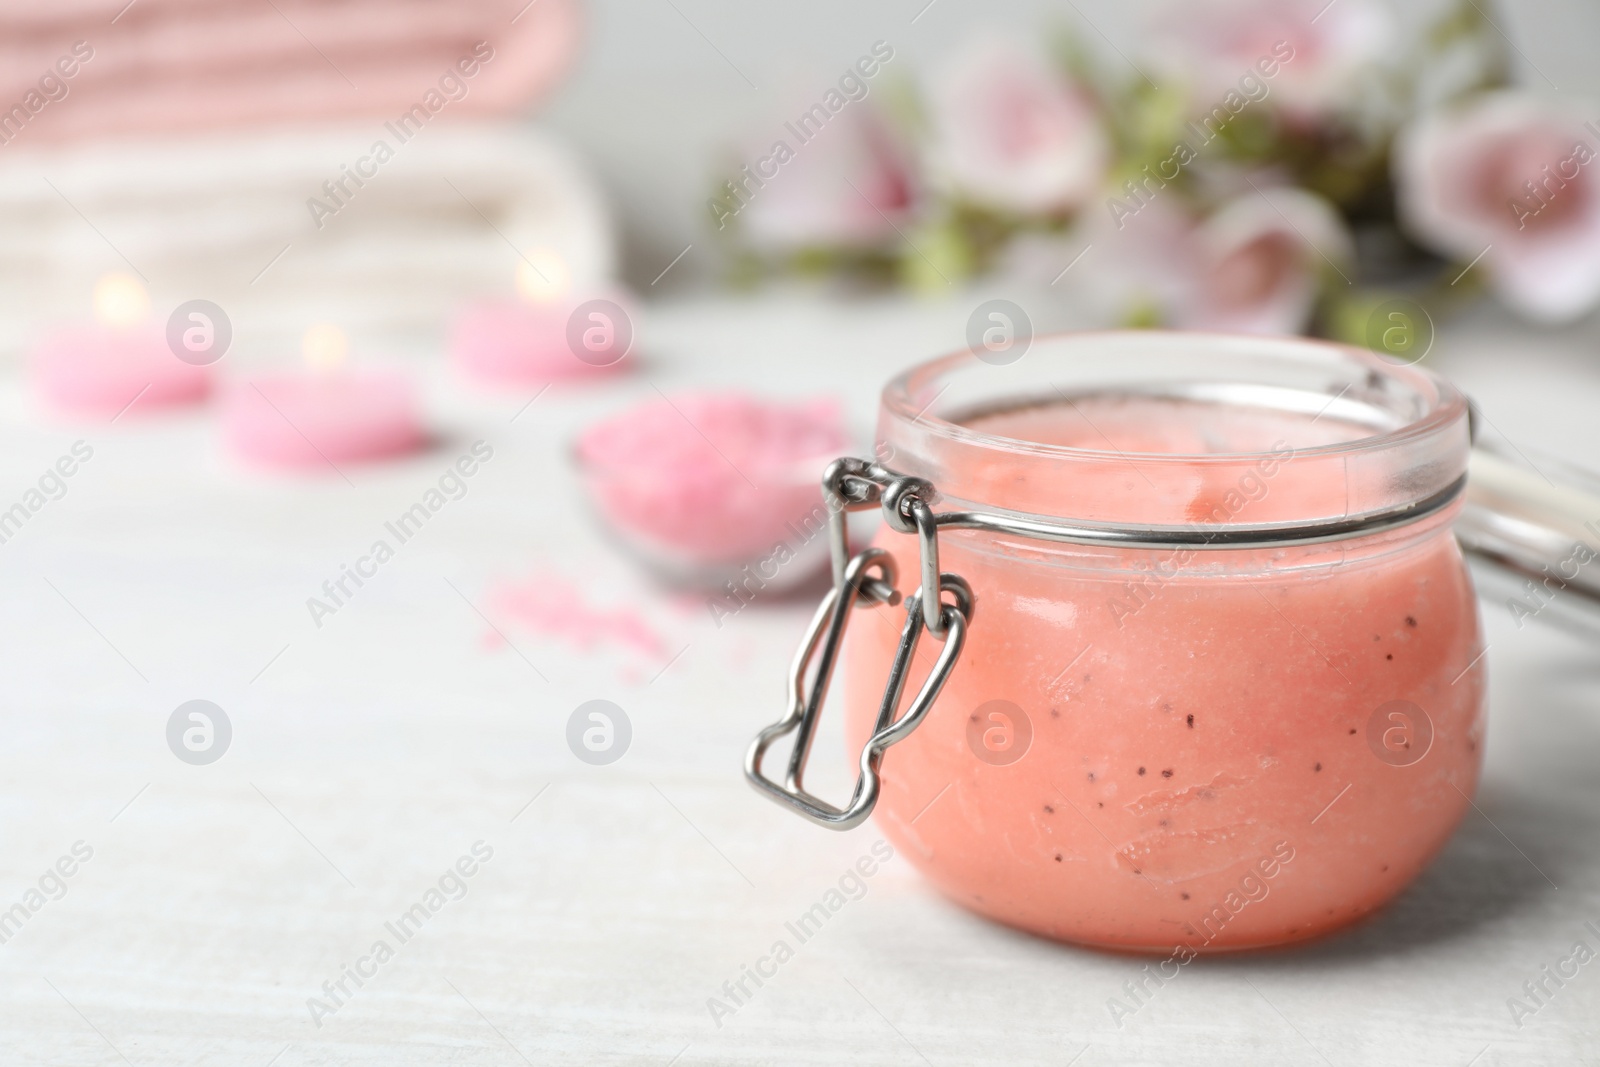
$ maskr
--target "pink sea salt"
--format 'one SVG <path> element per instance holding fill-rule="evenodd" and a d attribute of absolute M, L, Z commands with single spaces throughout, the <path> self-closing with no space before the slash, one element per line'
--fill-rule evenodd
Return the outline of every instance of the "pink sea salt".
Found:
<path fill-rule="evenodd" d="M 524 581 L 497 583 L 489 595 L 491 610 L 513 620 L 538 634 L 568 640 L 584 653 L 609 644 L 618 645 L 653 658 L 663 658 L 666 653 L 665 642 L 642 614 L 629 607 L 602 608 L 589 603 L 577 586 L 554 575 L 540 575 Z M 498 642 L 499 634 L 492 633 L 488 636 Z"/>
<path fill-rule="evenodd" d="M 598 512 L 631 544 L 651 560 L 681 572 L 729 570 L 756 560 L 769 561 L 774 569 L 805 545 L 820 544 L 826 519 L 818 484 L 826 463 L 850 450 L 838 403 L 830 398 L 783 404 L 733 392 L 663 396 L 592 425 L 579 439 L 576 452 Z"/>

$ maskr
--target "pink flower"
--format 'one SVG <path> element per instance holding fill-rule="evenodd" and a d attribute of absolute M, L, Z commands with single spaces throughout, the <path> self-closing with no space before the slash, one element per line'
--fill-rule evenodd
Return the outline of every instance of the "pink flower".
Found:
<path fill-rule="evenodd" d="M 1499 295 L 1520 312 L 1538 321 L 1557 322 L 1575 319 L 1600 301 L 1600 177 L 1595 146 L 1600 130 L 1559 107 L 1516 92 L 1479 95 L 1461 107 L 1427 116 L 1402 134 L 1396 153 L 1396 178 L 1402 222 L 1415 237 L 1437 250 L 1470 261 L 1479 257 Z"/>
<path fill-rule="evenodd" d="M 1090 210 L 1075 230 L 1078 250 L 1061 250 L 1061 267 L 1082 249 L 1082 257 L 1059 283 L 1082 293 L 1088 305 L 1110 314 L 1112 325 L 1132 320 L 1171 323 L 1191 301 L 1197 275 L 1198 250 L 1195 238 L 1197 223 L 1182 198 L 1176 195 L 1160 195 L 1138 207 L 1135 215 L 1115 221 L 1107 210 Z"/>
<path fill-rule="evenodd" d="M 1395 30 L 1389 11 L 1374 0 L 1183 0 L 1161 6 L 1151 28 L 1156 40 L 1151 50 L 1160 72 L 1187 83 L 1201 112 L 1207 112 L 1232 97 L 1265 105 L 1303 122 L 1348 108 L 1369 77 L 1389 57 Z"/>
<path fill-rule="evenodd" d="M 914 203 L 913 178 L 907 154 L 884 118 L 867 103 L 851 103 L 819 129 L 809 125 L 796 131 L 793 123 L 779 124 L 776 138 L 767 148 L 752 154 L 751 162 L 720 191 L 724 195 L 711 203 L 714 220 L 721 224 L 735 215 L 753 245 L 782 252 L 815 247 L 868 248 L 893 242 Z"/>
<path fill-rule="evenodd" d="M 1188 304 L 1180 316 L 1180 325 L 1213 331 L 1270 334 L 1297 334 L 1307 327 L 1325 277 L 1348 271 L 1354 253 L 1352 241 L 1336 211 L 1324 199 L 1298 189 L 1281 187 L 1247 192 L 1221 208 L 1201 225 L 1195 234 L 1197 274 Z"/>
<path fill-rule="evenodd" d="M 1307 326 L 1325 276 L 1344 266 L 1353 255 L 1353 244 L 1335 210 L 1323 199 L 1294 188 L 1265 188 L 1244 193 L 1202 221 L 1189 216 L 1175 196 L 1159 196 L 1141 205 L 1135 215 L 1114 222 L 1100 213 L 1081 233 L 1091 249 L 1084 257 L 1080 282 L 1094 304 L 1142 319 L 1152 317 L 1167 325 L 1220 332 L 1271 334 L 1298 334 Z"/>
<path fill-rule="evenodd" d="M 1081 91 L 1055 73 L 1030 51 L 1001 42 L 989 42 L 968 53 L 930 86 L 932 141 L 930 150 L 932 170 L 955 192 L 991 208 L 1027 214 L 1058 213 L 1078 208 L 1097 190 L 1109 164 L 1110 146 L 1093 107 Z"/>

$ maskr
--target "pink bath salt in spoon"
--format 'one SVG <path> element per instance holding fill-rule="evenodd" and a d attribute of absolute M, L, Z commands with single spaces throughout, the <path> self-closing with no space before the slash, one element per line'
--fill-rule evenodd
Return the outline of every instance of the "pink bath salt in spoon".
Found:
<path fill-rule="evenodd" d="M 651 561 L 681 573 L 727 570 L 758 560 L 785 559 L 805 545 L 819 543 L 827 519 L 818 488 L 825 464 L 850 449 L 838 402 L 829 397 L 789 404 L 735 392 L 706 392 L 654 399 L 594 424 L 580 436 L 575 452 L 598 511 L 627 541 Z"/>

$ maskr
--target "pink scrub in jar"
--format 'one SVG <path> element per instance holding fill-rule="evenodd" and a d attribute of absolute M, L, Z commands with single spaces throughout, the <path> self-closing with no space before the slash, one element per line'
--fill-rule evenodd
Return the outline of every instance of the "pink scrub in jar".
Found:
<path fill-rule="evenodd" d="M 1452 532 L 1470 449 L 1466 399 L 1445 382 L 1364 351 L 1298 340 L 1146 332 L 1072 335 L 1038 340 L 1019 362 L 994 367 L 965 352 L 915 368 L 886 387 L 879 428 L 891 473 L 927 479 L 931 512 L 1000 515 L 1008 529 L 938 527 L 939 567 L 969 584 L 974 602 L 957 657 L 927 715 L 882 755 L 875 813 L 886 837 L 948 897 L 995 920 L 1057 939 L 1113 949 L 1181 954 L 1277 946 L 1327 934 L 1361 919 L 1396 896 L 1442 847 L 1467 809 L 1481 768 L 1484 706 L 1483 647 L 1472 584 Z M 847 738 L 854 754 L 871 738 L 901 635 L 902 611 L 862 602 L 842 637 Z M 919 536 L 884 526 L 875 543 L 892 557 L 902 595 L 919 587 Z M 1134 534 L 1139 543 L 1052 541 L 1026 534 L 1032 523 Z M 925 634 L 911 661 L 907 690 L 915 693 L 942 649 Z"/>

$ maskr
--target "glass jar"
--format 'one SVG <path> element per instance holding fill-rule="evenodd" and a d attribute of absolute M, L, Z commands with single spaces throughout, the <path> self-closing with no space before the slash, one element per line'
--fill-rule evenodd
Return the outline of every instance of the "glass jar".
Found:
<path fill-rule="evenodd" d="M 1471 579 L 1453 533 L 1470 453 L 1468 403 L 1448 382 L 1369 352 L 1319 342 L 1142 331 L 1038 338 L 1021 360 L 997 366 L 964 351 L 905 372 L 883 391 L 879 449 L 888 523 L 850 573 L 861 595 L 852 610 L 831 593 L 797 668 L 790 720 L 816 719 L 837 651 L 842 652 L 846 739 L 863 761 L 847 824 L 875 805 L 882 832 L 941 892 L 981 915 L 1055 939 L 1129 951 L 1202 953 L 1281 945 L 1327 934 L 1367 916 L 1399 893 L 1442 847 L 1468 808 L 1481 769 L 1485 694 L 1484 649 Z M 906 627 L 887 601 L 915 594 L 931 546 L 939 569 L 966 581 L 970 608 L 957 581 L 945 583 L 943 649 L 916 637 L 916 600 Z M 810 726 L 803 729 L 783 792 L 798 797 Z M 903 687 L 915 691 L 932 672 L 934 695 L 896 717 Z M 807 678 L 806 665 L 819 646 L 823 664 Z M 844 482 L 839 500 L 863 507 Z"/>

